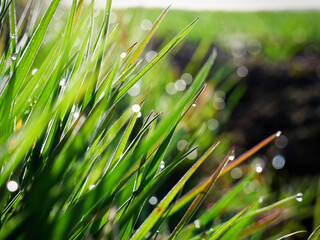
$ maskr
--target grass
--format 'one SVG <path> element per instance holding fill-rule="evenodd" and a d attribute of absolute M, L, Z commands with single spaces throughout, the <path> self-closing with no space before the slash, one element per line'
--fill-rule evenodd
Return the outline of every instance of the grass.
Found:
<path fill-rule="evenodd" d="M 94 14 L 93 2 L 88 6 L 84 6 L 82 1 L 73 1 L 61 31 L 51 33 L 59 24 L 55 22 L 54 15 L 58 8 L 59 0 L 53 0 L 43 14 L 33 3 L 19 21 L 22 25 L 18 26 L 15 11 L 15 1 L 2 1 L 0 18 L 2 26 L 1 40 L 5 45 L 1 57 L 0 130 L 0 155 L 1 173 L 0 177 L 1 239 L 153 239 L 157 238 L 166 239 L 230 239 L 230 236 L 256 237 L 278 218 L 283 211 L 297 205 L 296 194 L 266 206 L 259 199 L 260 193 L 252 192 L 244 196 L 240 193 L 245 186 L 261 178 L 257 173 L 248 171 L 248 175 L 236 185 L 230 183 L 224 175 L 247 159 L 278 136 L 278 131 L 239 156 L 234 157 L 234 146 L 227 151 L 227 143 L 210 137 L 202 146 L 196 146 L 203 134 L 203 130 L 185 133 L 182 127 L 196 108 L 200 108 L 206 85 L 205 81 L 212 76 L 210 72 L 216 57 L 215 50 L 205 62 L 188 87 L 172 100 L 164 113 L 151 110 L 162 107 L 156 105 L 157 97 L 161 91 L 162 82 L 146 85 L 138 96 L 130 97 L 127 92 L 140 82 L 155 82 L 152 72 L 156 65 L 161 66 L 162 76 L 167 73 L 165 57 L 195 26 L 199 19 L 193 19 L 148 62 L 141 61 L 147 44 L 167 13 L 165 9 L 148 33 L 141 37 L 137 43 L 129 39 L 123 39 L 127 29 L 126 25 L 110 24 L 111 1 L 107 1 L 102 20 L 96 24 Z M 215 169 L 203 182 L 189 188 L 187 184 L 207 159 L 214 160 Z M 179 169 L 184 171 L 182 175 L 166 192 L 159 202 L 154 196 L 167 183 L 166 179 Z M 220 188 L 225 190 L 216 204 L 203 211 L 203 203 L 208 194 Z M 177 151 L 173 148 L 181 138 L 188 138 L 189 142 Z M 38 15 L 34 27 L 28 20 L 31 8 Z M 178 218 L 179 212 L 184 214 L 174 228 L 170 229 L 169 222 Z M 224 160 L 219 161 L 219 154 L 212 156 L 218 149 L 225 154 Z M 198 151 L 198 157 L 187 160 Z M 239 197 L 243 200 L 241 204 L 235 203 Z M 315 230 L 314 237 L 320 231 Z"/>
<path fill-rule="evenodd" d="M 189 34 L 188 39 L 189 42 L 198 44 L 207 41 L 213 42 L 223 49 L 229 52 L 234 43 L 239 43 L 249 46 L 257 41 L 261 43 L 262 51 L 258 58 L 269 61 L 290 60 L 299 51 L 307 45 L 318 45 L 320 41 L 319 26 L 316 22 L 320 20 L 320 13 L 317 11 L 290 11 L 268 12 L 217 12 L 203 11 L 199 12 L 176 10 L 171 10 L 155 35 L 159 38 L 165 39 L 169 36 L 173 36 L 176 31 L 178 31 L 179 27 L 186 24 L 196 17 L 200 16 L 200 21 L 197 27 Z M 142 19 L 153 19 L 161 11 L 158 9 L 141 9 L 137 8 L 128 10 L 136 21 L 134 24 L 139 24 Z M 175 22 L 175 24 L 170 23 Z"/>

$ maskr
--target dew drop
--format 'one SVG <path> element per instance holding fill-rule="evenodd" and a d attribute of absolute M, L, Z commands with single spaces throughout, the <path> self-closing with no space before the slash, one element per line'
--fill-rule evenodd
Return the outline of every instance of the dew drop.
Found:
<path fill-rule="evenodd" d="M 17 56 L 16 55 L 12 55 L 11 58 L 14 62 L 17 58 Z"/>
<path fill-rule="evenodd" d="M 199 229 L 201 225 L 200 224 L 200 220 L 198 219 L 194 221 L 194 224 L 197 229 Z"/>
<path fill-rule="evenodd" d="M 161 170 L 165 168 L 165 163 L 166 162 L 162 161 L 161 160 L 160 167 Z"/>
<path fill-rule="evenodd" d="M 122 52 L 120 56 L 121 59 L 123 59 L 127 56 L 126 52 Z"/>
<path fill-rule="evenodd" d="M 235 159 L 235 155 L 234 151 L 233 151 L 228 158 L 229 161 L 233 161 Z"/>
<path fill-rule="evenodd" d="M 7 183 L 7 188 L 10 192 L 14 192 L 17 191 L 19 186 L 17 182 L 12 180 Z"/>
<path fill-rule="evenodd" d="M 282 132 L 280 131 L 279 130 L 276 134 L 276 137 L 279 137 L 280 136 Z"/>
<path fill-rule="evenodd" d="M 194 103 L 193 102 L 192 107 L 196 107 L 196 103 Z"/>
<path fill-rule="evenodd" d="M 96 186 L 93 184 L 89 186 L 89 190 L 91 190 Z"/>
<path fill-rule="evenodd" d="M 132 111 L 136 113 L 140 111 L 141 108 L 140 105 L 136 104 L 135 103 L 132 107 Z"/>
<path fill-rule="evenodd" d="M 10 37 L 13 39 L 15 39 L 15 34 L 12 34 Z"/>
<path fill-rule="evenodd" d="M 37 73 L 38 69 L 36 69 L 36 68 L 32 70 L 32 75 L 35 75 Z"/>
<path fill-rule="evenodd" d="M 263 168 L 261 164 L 259 162 L 258 164 L 257 162 L 256 167 L 255 169 L 257 173 L 261 173 L 263 170 Z"/>
<path fill-rule="evenodd" d="M 66 78 L 62 78 L 59 83 L 59 86 L 64 87 L 66 84 Z"/>
<path fill-rule="evenodd" d="M 137 115 L 137 118 L 139 118 L 143 115 L 142 114 L 140 111 Z"/>
<path fill-rule="evenodd" d="M 258 200 L 259 203 L 261 203 L 265 200 L 264 199 L 261 195 Z"/>
<path fill-rule="evenodd" d="M 297 192 L 296 199 L 298 202 L 302 202 L 303 198 L 303 194 L 302 193 L 298 193 Z"/>
<path fill-rule="evenodd" d="M 77 119 L 79 117 L 80 113 L 79 112 L 75 112 L 73 115 L 73 117 Z"/>

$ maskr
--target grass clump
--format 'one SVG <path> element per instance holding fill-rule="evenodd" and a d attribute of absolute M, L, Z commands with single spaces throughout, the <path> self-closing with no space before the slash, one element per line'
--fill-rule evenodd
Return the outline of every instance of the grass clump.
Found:
<path fill-rule="evenodd" d="M 111 1 L 107 1 L 103 20 L 96 30 L 93 3 L 85 7 L 83 1 L 73 1 L 63 30 L 51 39 L 46 38 L 50 23 L 54 24 L 54 16 L 60 0 L 53 0 L 40 19 L 34 19 L 34 25 L 27 20 L 31 10 L 36 11 L 30 1 L 17 24 L 14 1 L 2 1 L 1 10 L 2 41 L 5 45 L 1 60 L 0 130 L 1 192 L 0 204 L 1 208 L 1 239 L 81 239 L 85 238 L 104 239 L 153 239 L 157 238 L 182 239 L 230 239 L 227 234 L 245 238 L 264 228 L 279 216 L 283 204 L 295 199 L 295 195 L 261 208 L 256 196 L 245 196 L 245 206 L 237 207 L 230 203 L 239 193 L 244 185 L 256 177 L 252 172 L 221 197 L 217 203 L 206 211 L 201 211 L 195 222 L 190 224 L 216 180 L 246 159 L 279 135 L 275 133 L 234 160 L 232 147 L 211 176 L 188 192 L 182 192 L 184 185 L 218 145 L 220 142 L 212 142 L 210 147 L 192 165 L 158 203 L 153 194 L 160 188 L 167 177 L 172 174 L 197 147 L 190 144 L 185 146 L 180 153 L 164 162 L 171 151 L 171 142 L 175 141 L 175 134 L 184 118 L 191 110 L 205 88 L 205 83 L 217 54 L 212 53 L 182 97 L 165 114 L 150 112 L 141 119 L 142 109 L 148 100 L 148 89 L 133 101 L 125 95 L 139 81 L 173 48 L 183 39 L 196 23 L 196 19 L 183 29 L 147 63 L 141 67 L 139 58 L 154 32 L 166 14 L 167 9 L 161 14 L 145 37 L 128 47 L 121 45 L 122 30 L 118 24 L 110 24 Z M 171 231 L 167 224 L 179 211 L 183 211 L 183 216 Z M 214 221 L 224 209 L 228 209 L 229 217 L 223 219 L 219 224 Z M 256 216 L 276 208 L 276 212 L 258 221 Z M 155 206 L 150 212 L 149 202 Z"/>

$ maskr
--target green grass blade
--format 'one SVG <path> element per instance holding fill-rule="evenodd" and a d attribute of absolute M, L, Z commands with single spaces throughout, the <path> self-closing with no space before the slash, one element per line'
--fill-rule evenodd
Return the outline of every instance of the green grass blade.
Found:
<path fill-rule="evenodd" d="M 290 233 L 275 240 L 283 240 L 293 236 L 297 234 L 304 233 L 308 232 L 304 230 L 299 230 L 301 231 L 295 231 L 297 232 Z"/>
<path fill-rule="evenodd" d="M 207 184 L 206 184 L 198 195 L 192 203 L 183 217 L 178 224 L 174 229 L 169 238 L 169 240 L 172 240 L 176 238 L 176 237 L 185 225 L 191 218 L 199 207 L 217 179 L 219 175 L 227 163 L 229 159 L 229 157 L 234 150 L 235 147 L 232 147 L 224 159 L 216 170 L 210 178 Z"/>
<path fill-rule="evenodd" d="M 138 239 L 142 239 L 146 234 L 158 220 L 177 194 L 179 192 L 186 182 L 196 170 L 211 153 L 217 145 L 219 143 L 215 143 L 217 144 L 212 145 L 207 151 L 189 170 L 179 181 L 162 200 L 155 209 L 144 222 L 135 233 L 132 237 L 131 239 L 133 240 Z"/>
<path fill-rule="evenodd" d="M 152 37 L 154 33 L 159 26 L 162 21 L 167 13 L 170 7 L 170 6 L 163 11 L 156 21 L 151 29 L 145 37 L 138 46 L 136 50 L 128 57 L 127 62 L 124 68 L 125 69 L 127 69 L 128 68 L 130 64 L 132 64 L 137 61 L 137 60 L 148 43 Z"/>
<path fill-rule="evenodd" d="M 319 239 L 320 235 L 320 226 L 318 226 L 312 233 L 309 237 L 308 240 L 315 240 Z"/>
<path fill-rule="evenodd" d="M 255 146 L 240 156 L 235 159 L 234 161 L 227 165 L 221 173 L 221 175 L 223 175 L 242 162 L 255 153 L 260 149 L 266 145 L 278 136 L 279 136 L 279 132 L 274 134 L 273 134 L 259 143 Z M 209 180 L 208 178 L 207 180 L 201 183 L 195 187 L 183 196 L 176 204 L 176 206 L 180 206 L 181 207 L 193 199 L 201 190 L 207 183 Z M 175 206 L 172 211 L 175 212 Z"/>
<path fill-rule="evenodd" d="M 169 43 L 159 52 L 157 56 L 153 59 L 136 75 L 125 84 L 120 91 L 117 97 L 116 96 L 116 101 L 117 101 L 122 98 L 127 91 L 140 79 L 161 59 L 162 58 L 175 46 L 181 41 L 194 26 L 197 23 L 198 19 L 196 19 L 188 26 L 182 31 Z"/>
<path fill-rule="evenodd" d="M 47 10 L 41 21 L 38 26 L 30 40 L 30 41 L 17 66 L 17 69 L 15 75 L 16 78 L 14 92 L 14 96 L 18 90 L 23 82 L 33 62 L 41 44 L 50 23 L 57 8 L 60 1 L 61 0 L 53 0 Z"/>
<path fill-rule="evenodd" d="M 209 240 L 215 240 L 217 239 L 227 231 L 233 224 L 238 221 L 240 217 L 252 207 L 255 203 L 253 203 L 241 211 L 233 217 L 227 222 L 224 224 L 216 231 L 210 236 Z"/>

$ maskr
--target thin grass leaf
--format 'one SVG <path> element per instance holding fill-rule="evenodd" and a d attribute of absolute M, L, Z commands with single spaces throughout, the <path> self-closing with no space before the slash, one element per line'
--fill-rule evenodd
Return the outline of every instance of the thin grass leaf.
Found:
<path fill-rule="evenodd" d="M 307 233 L 307 231 L 303 230 L 299 230 L 301 231 L 295 231 L 297 232 L 290 233 L 275 240 L 283 240 L 293 236 L 297 234 L 303 233 Z"/>
<path fill-rule="evenodd" d="M 184 185 L 185 183 L 202 163 L 211 153 L 214 150 L 218 143 L 216 143 L 210 147 L 207 151 L 189 170 L 179 181 L 170 191 L 161 201 L 155 209 L 144 222 L 135 233 L 132 237 L 131 240 L 140 239 L 148 232 L 161 216 L 162 214 L 172 201 L 176 195 L 181 189 Z"/>
<path fill-rule="evenodd" d="M 280 211 L 271 214 L 261 219 L 260 219 L 245 229 L 243 229 L 239 235 L 240 239 L 245 238 L 260 230 L 264 228 L 272 223 L 280 216 L 281 212 Z"/>
<path fill-rule="evenodd" d="M 238 221 L 240 217 L 252 207 L 255 203 L 253 203 L 241 211 L 233 217 L 227 222 L 224 224 L 216 231 L 210 236 L 209 240 L 215 240 L 217 239 L 227 231 L 234 223 Z"/>
<path fill-rule="evenodd" d="M 320 233 L 320 226 L 318 226 L 312 233 L 309 237 L 308 240 L 315 240 L 319 239 Z"/>
<path fill-rule="evenodd" d="M 229 157 L 234 150 L 234 145 L 229 151 L 225 158 L 224 159 L 216 170 L 210 178 L 210 181 L 206 184 L 198 195 L 192 203 L 183 217 L 178 224 L 174 229 L 169 238 L 169 240 L 171 240 L 175 239 L 184 226 L 191 218 L 199 207 L 217 179 L 223 169 L 227 163 L 229 159 Z"/>
<path fill-rule="evenodd" d="M 271 135 L 259 143 L 255 146 L 238 157 L 232 162 L 228 165 L 226 167 L 221 174 L 223 175 L 224 174 L 229 171 L 236 166 L 237 166 L 249 157 L 251 156 L 259 150 L 277 137 L 279 137 L 281 133 L 279 130 L 278 132 Z"/>
<path fill-rule="evenodd" d="M 61 0 L 53 0 L 51 3 L 42 19 L 33 35 L 30 40 L 30 41 L 19 62 L 18 61 L 17 69 L 15 73 L 14 78 L 16 78 L 15 83 L 14 92 L 13 90 L 13 95 L 17 94 L 16 93 L 20 88 L 27 74 L 30 69 L 33 62 L 43 39 L 50 23 L 57 8 L 60 1 Z"/>
<path fill-rule="evenodd" d="M 140 79 L 161 59 L 163 57 L 175 46 L 181 41 L 194 26 L 197 23 L 198 19 L 196 19 L 188 26 L 182 31 L 169 43 L 159 52 L 157 56 L 153 59 L 136 75 L 125 84 L 121 89 L 115 101 L 117 101 L 122 98 L 127 91 Z"/>
<path fill-rule="evenodd" d="M 128 68 L 130 64 L 132 64 L 137 61 L 137 60 L 148 43 L 152 37 L 154 33 L 159 26 L 162 21 L 167 13 L 170 7 L 169 5 L 161 14 L 153 25 L 153 26 L 150 31 L 149 31 L 145 37 L 140 43 L 136 49 L 130 56 L 126 61 L 127 62 L 125 66 L 124 65 L 124 69 L 126 69 Z"/>
<path fill-rule="evenodd" d="M 249 157 L 251 156 L 278 136 L 279 136 L 279 132 L 273 134 L 259 143 L 255 146 L 240 156 L 235 159 L 232 163 L 228 164 L 225 168 L 221 173 L 221 175 L 223 175 L 229 171 L 234 167 L 238 165 Z M 187 193 L 180 199 L 178 201 L 176 204 L 176 207 L 173 208 L 173 212 L 176 212 L 179 208 L 183 206 L 193 199 L 209 181 L 209 177 L 208 179 L 204 181 L 195 187 Z"/>

